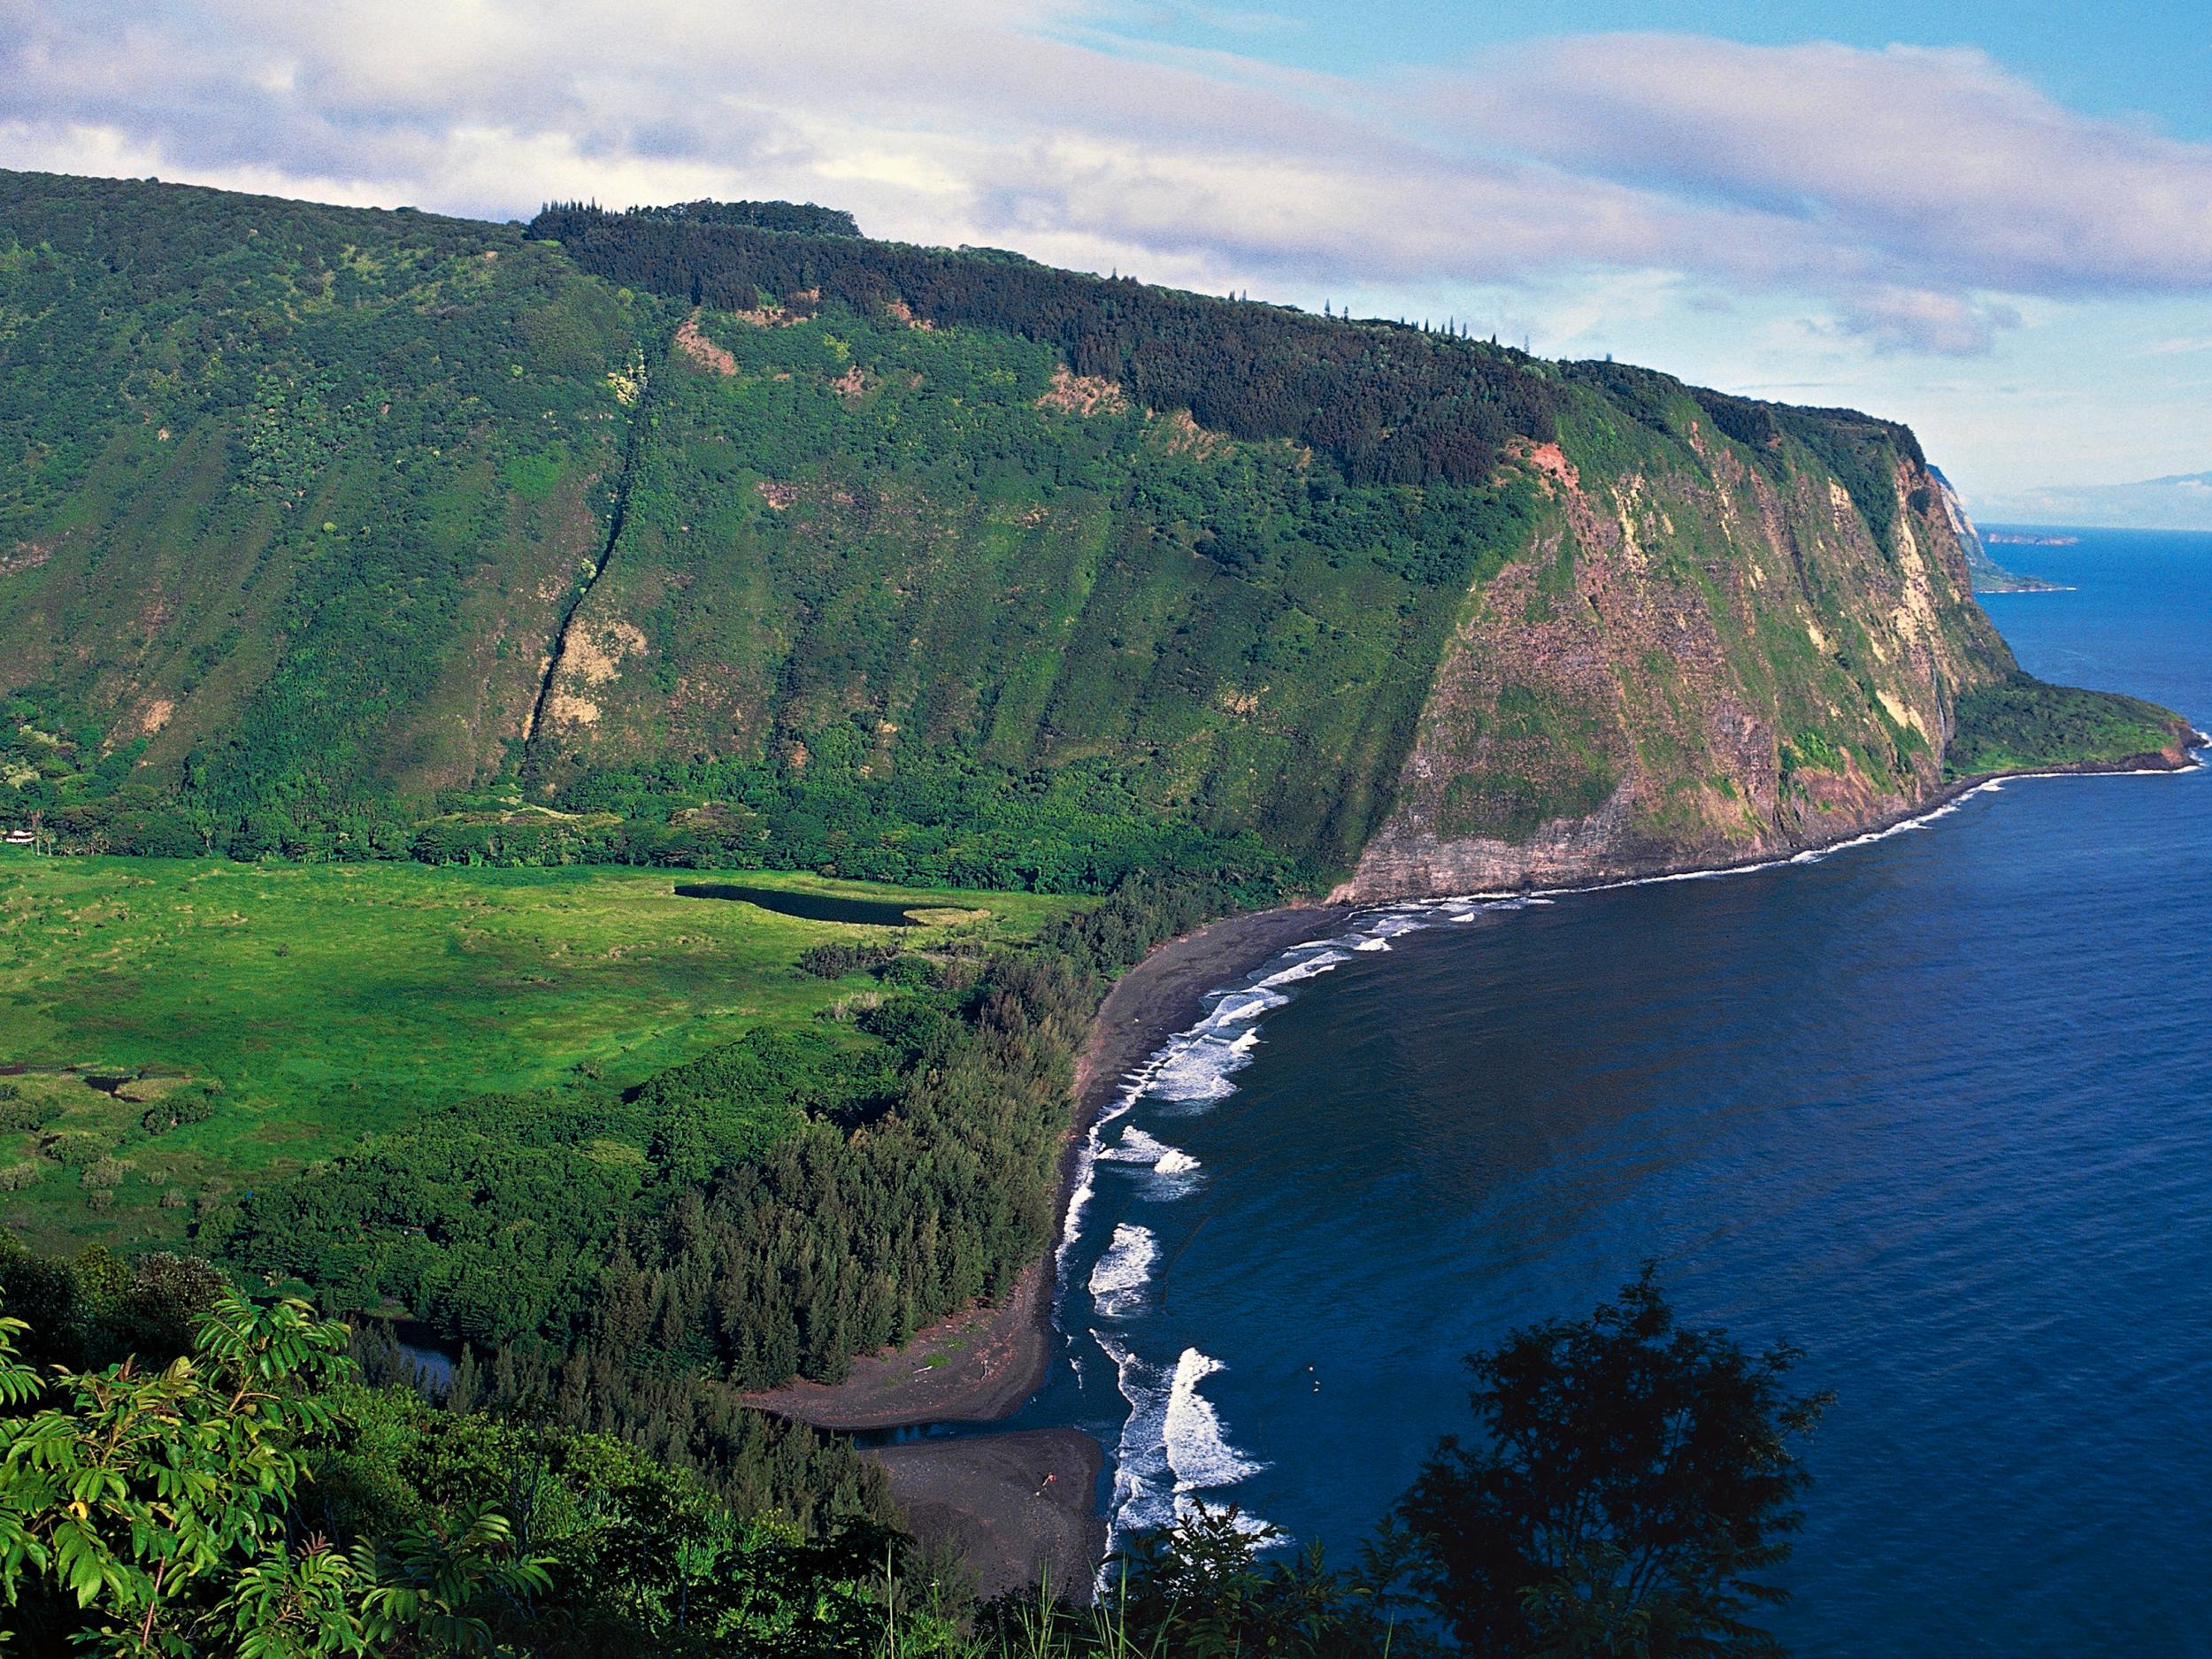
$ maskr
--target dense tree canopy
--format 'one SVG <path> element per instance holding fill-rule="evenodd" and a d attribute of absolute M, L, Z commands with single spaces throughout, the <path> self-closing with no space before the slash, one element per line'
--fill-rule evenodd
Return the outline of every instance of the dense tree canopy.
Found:
<path fill-rule="evenodd" d="M 1187 409 L 1201 425 L 1245 438 L 1293 438 L 1333 456 L 1353 482 L 1477 481 L 1487 479 L 1509 438 L 1553 438 L 1559 399 L 1536 362 L 1520 352 L 1416 327 L 1315 319 L 1293 308 L 1225 301 L 1120 279 L 1102 280 L 986 250 L 949 250 L 838 236 L 783 234 L 757 220 L 692 209 L 614 214 L 580 204 L 554 204 L 531 222 L 531 235 L 559 240 L 579 264 L 598 276 L 695 303 L 749 311 L 764 297 L 787 307 L 835 300 L 869 312 L 892 305 L 928 322 L 999 328 L 1059 348 L 1078 374 L 1105 377 L 1157 410 Z"/>
<path fill-rule="evenodd" d="M 1496 1655 L 1633 1653 L 1655 1658 L 1775 1653 L 1775 1640 L 1747 1617 L 1785 1594 L 1758 1576 L 1786 1557 L 1809 1478 L 1790 1444 L 1810 1431 L 1828 1402 L 1823 1394 L 1790 1395 L 1784 1383 L 1799 1354 L 1785 1345 L 1752 1356 L 1723 1333 L 1683 1327 L 1649 1269 L 1586 1319 L 1530 1326 L 1470 1361 L 1479 1438 L 1471 1444 L 1447 1436 L 1399 1508 L 1420 1549 L 1418 1578 L 1469 1650 Z"/>

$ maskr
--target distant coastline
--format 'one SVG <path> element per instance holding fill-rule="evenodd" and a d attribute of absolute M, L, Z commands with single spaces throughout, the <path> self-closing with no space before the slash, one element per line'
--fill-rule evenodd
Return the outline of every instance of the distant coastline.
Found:
<path fill-rule="evenodd" d="M 2063 547 L 2079 545 L 2080 536 L 2073 534 L 2040 534 L 2001 531 L 1984 531 L 1982 538 L 1985 542 L 2001 545 L 2046 547 Z"/>

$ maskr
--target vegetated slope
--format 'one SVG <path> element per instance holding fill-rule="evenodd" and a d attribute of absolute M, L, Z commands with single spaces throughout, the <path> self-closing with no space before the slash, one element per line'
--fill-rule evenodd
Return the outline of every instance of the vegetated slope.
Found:
<path fill-rule="evenodd" d="M 1807 411 L 1735 399 L 1615 365 L 1565 365 L 1575 395 L 1560 417 L 1560 443 L 1532 453 L 1549 499 L 1526 549 L 1475 592 L 1440 664 L 1391 818 L 1365 849 L 1341 896 L 1367 897 L 1620 877 L 1743 861 L 1824 844 L 1910 812 L 1960 774 L 2047 765 L 2185 764 L 2190 727 L 2169 712 L 2130 698 L 2048 687 L 2023 673 L 1972 596 L 1946 486 L 1905 428 L 1842 411 Z"/>
<path fill-rule="evenodd" d="M 1832 839 L 1925 797 L 1940 784 L 1958 692 L 2012 674 L 2011 655 L 1970 598 L 1962 559 L 1909 433 L 1857 416 L 1793 411 L 1692 392 L 1664 378 L 1605 364 L 1571 368 L 1578 387 L 1557 445 L 1533 453 L 1549 499 L 1527 549 L 1475 594 L 1440 664 L 1392 820 L 1363 855 L 1350 893 L 1459 890 L 1626 874 L 1754 856 Z"/>
<path fill-rule="evenodd" d="M 1829 839 L 1939 787 L 1960 693 L 2011 677 L 2011 658 L 1974 606 L 1939 482 L 1905 429 L 1848 412 L 1747 403 L 1613 365 L 1557 365 L 1438 331 L 1327 319 L 1055 271 L 1012 255 L 871 242 L 842 215 L 772 204 L 546 211 L 524 239 L 510 228 L 17 175 L 5 185 L 10 435 L 26 460 L 0 521 L 0 690 L 21 693 L 9 775 L 83 838 L 197 840 L 215 849 L 781 864 L 894 879 L 1091 888 L 1165 863 L 1300 885 L 1356 868 L 1362 894 L 1674 866 Z M 572 818 L 418 827 L 436 789 L 444 806 L 562 809 Z M 130 826 L 65 809 L 134 786 L 144 809 Z M 48 405 L 73 407 L 82 455 L 39 424 Z"/>
<path fill-rule="evenodd" d="M 61 748 L 88 721 L 109 768 L 178 791 L 212 831 L 274 808 L 288 821 L 337 813 L 373 795 L 417 794 L 498 772 L 521 733 L 552 632 L 605 538 L 606 495 L 618 471 L 628 423 L 621 377 L 663 330 L 649 301 L 634 306 L 511 229 L 415 214 L 343 210 L 174 187 L 0 173 L 0 691 L 33 694 L 21 718 Z"/>
<path fill-rule="evenodd" d="M 1347 485 L 1333 467 L 1286 440 L 1241 442 L 1141 405 L 1111 381 L 1072 376 L 1050 348 L 997 331 L 918 327 L 893 315 L 703 312 L 687 321 L 654 375 L 652 436 L 634 478 L 623 534 L 566 641 L 530 760 L 563 806 L 618 804 L 609 785 L 665 757 L 756 757 L 797 780 L 888 790 L 893 818 L 958 823 L 1012 780 L 1043 773 L 1095 793 L 1102 810 L 1187 818 L 1223 834 L 1246 831 L 1322 866 L 1347 864 L 1373 827 L 1460 595 L 1522 534 L 1535 496 L 1525 480 L 1408 488 Z"/>

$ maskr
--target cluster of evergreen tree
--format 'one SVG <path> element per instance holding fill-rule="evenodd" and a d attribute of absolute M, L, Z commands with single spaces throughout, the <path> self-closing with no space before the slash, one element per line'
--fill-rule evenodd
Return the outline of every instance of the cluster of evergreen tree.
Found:
<path fill-rule="evenodd" d="M 740 227 L 789 234 L 858 237 L 862 233 L 849 211 L 780 201 L 720 202 L 704 199 L 685 204 L 639 206 L 626 210 L 625 217 L 666 222 Z"/>
<path fill-rule="evenodd" d="M 871 313 L 895 304 L 929 323 L 997 328 L 1058 347 L 1078 374 L 1106 377 L 1155 409 L 1187 409 L 1202 426 L 1247 439 L 1290 438 L 1332 456 L 1354 484 L 1486 480 L 1509 438 L 1552 439 L 1560 403 L 1557 388 L 1526 355 L 1427 329 L 1314 318 L 1291 308 L 1242 303 L 1064 271 L 981 250 L 933 249 L 838 234 L 797 234 L 693 206 L 620 214 L 570 203 L 548 206 L 528 227 L 531 236 L 557 240 L 584 270 L 626 286 L 717 307 L 749 311 L 766 299 L 793 310 L 833 299 Z"/>

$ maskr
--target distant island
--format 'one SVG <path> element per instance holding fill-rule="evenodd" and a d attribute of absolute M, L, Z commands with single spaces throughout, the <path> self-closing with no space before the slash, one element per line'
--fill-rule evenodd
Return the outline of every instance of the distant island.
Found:
<path fill-rule="evenodd" d="M 2039 535 L 1999 531 L 1986 531 L 1982 534 L 1984 541 L 1992 544 L 2045 547 L 2062 547 L 2078 545 L 2080 538 L 2077 535 Z"/>
<path fill-rule="evenodd" d="M 2047 486 L 2008 493 L 1977 494 L 1978 509 L 1987 518 L 2012 524 L 2070 526 L 2083 528 L 2155 529 L 2186 532 L 2212 532 L 2212 471 L 2165 476 L 2122 484 Z"/>

